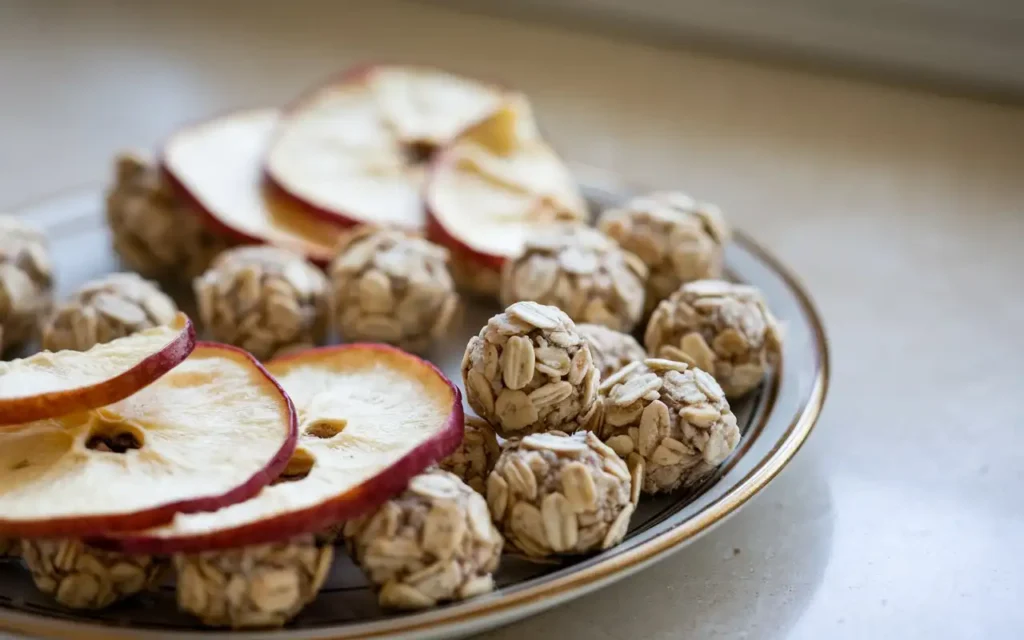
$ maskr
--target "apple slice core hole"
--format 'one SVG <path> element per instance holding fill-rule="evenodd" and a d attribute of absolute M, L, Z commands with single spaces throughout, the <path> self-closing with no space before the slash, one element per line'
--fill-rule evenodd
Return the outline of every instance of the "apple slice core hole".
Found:
<path fill-rule="evenodd" d="M 274 485 L 286 482 L 293 482 L 301 480 L 307 477 L 313 468 L 316 462 L 315 457 L 302 447 L 298 447 L 289 460 L 284 470 L 271 484 Z"/>
<path fill-rule="evenodd" d="M 309 424 L 304 431 L 304 435 L 322 439 L 329 439 L 334 437 L 343 432 L 347 425 L 347 421 L 343 419 L 317 419 Z"/>
<path fill-rule="evenodd" d="M 145 442 L 145 435 L 142 429 L 130 423 L 106 420 L 102 416 L 98 416 L 94 419 L 86 440 L 85 448 L 96 451 L 118 454 L 124 454 L 131 450 L 137 450 L 142 448 Z"/>

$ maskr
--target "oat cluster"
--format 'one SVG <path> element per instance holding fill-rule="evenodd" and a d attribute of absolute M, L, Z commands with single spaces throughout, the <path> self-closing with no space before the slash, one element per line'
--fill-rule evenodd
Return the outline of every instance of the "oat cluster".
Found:
<path fill-rule="evenodd" d="M 638 495 L 631 491 L 631 476 L 624 462 L 591 432 L 578 432 L 570 436 L 559 432 L 530 435 L 507 445 L 488 479 L 487 501 L 492 517 L 499 525 L 510 544 L 532 558 L 560 554 L 576 554 L 605 549 L 619 543 L 625 535 Z"/>
<path fill-rule="evenodd" d="M 61 604 L 72 609 L 100 609 L 144 591 L 155 589 L 167 575 L 169 564 L 166 560 L 150 556 L 130 555 L 91 548 L 76 540 L 23 539 L 21 543 L 21 555 L 33 578 L 35 584 L 42 592 L 52 596 Z"/>
<path fill-rule="evenodd" d="M 194 282 L 199 314 L 206 329 L 215 340 L 241 347 L 260 359 L 268 359 L 287 351 L 311 347 L 325 340 L 328 322 L 327 281 L 322 272 L 302 257 L 286 250 L 267 246 L 248 246 L 231 249 L 220 255 L 206 272 Z"/>
<path fill-rule="evenodd" d="M 447 266 L 448 252 L 442 247 L 398 230 L 363 227 L 345 239 L 329 269 L 333 298 L 333 315 L 336 327 L 346 340 L 390 343 L 409 351 L 422 352 L 446 333 L 458 311 L 459 299 Z"/>
<path fill-rule="evenodd" d="M 188 554 L 176 554 L 173 559 L 177 575 L 177 600 L 181 609 L 195 616 L 206 625 L 242 629 L 280 627 L 299 613 L 304 606 L 315 599 L 329 572 L 333 558 L 333 547 L 317 544 L 312 536 L 307 535 L 289 541 Z"/>
<path fill-rule="evenodd" d="M 37 322 L 50 311 L 53 295 L 53 278 L 48 246 L 45 235 L 12 216 L 0 216 L 0 354 L 22 346 L 35 337 Z"/>
<path fill-rule="evenodd" d="M 641 479 L 643 493 L 652 494 L 692 486 L 713 472 L 737 446 L 741 436 L 736 419 L 720 386 L 708 373 L 681 362 L 651 358 L 639 362 L 634 362 L 602 382 L 601 391 L 605 414 L 600 436 L 614 452 L 627 461 L 631 474 Z"/>
<path fill-rule="evenodd" d="M 581 225 L 566 224 L 555 227 L 527 240 L 522 254 L 514 260 L 508 261 L 503 268 L 501 286 L 501 301 L 505 306 L 524 299 L 561 308 L 576 322 L 600 324 L 616 330 L 631 331 L 640 319 L 644 308 L 644 283 L 647 277 L 647 268 L 636 256 L 624 250 L 607 236 L 598 231 Z"/>
<path fill-rule="evenodd" d="M 451 473 L 435 469 L 416 476 L 402 494 L 386 502 L 373 513 L 347 523 L 344 531 L 347 544 L 353 557 L 379 591 L 380 605 L 387 608 L 418 609 L 431 607 L 440 602 L 467 599 L 490 591 L 494 588 L 493 573 L 498 566 L 504 541 L 491 521 L 485 499 Z"/>
<path fill-rule="evenodd" d="M 128 267 L 149 277 L 162 278 L 185 282 L 203 272 L 217 255 L 231 244 L 206 228 L 195 211 L 183 201 L 155 163 L 141 155 L 122 152 L 115 161 L 115 180 L 106 196 L 106 216 L 112 235 L 114 250 Z"/>
<path fill-rule="evenodd" d="M 781 328 L 767 307 L 762 295 L 755 287 L 714 280 L 690 282 L 660 304 L 652 315 L 646 331 L 645 342 L 648 352 L 657 357 L 682 361 L 711 373 L 729 398 L 738 398 L 757 387 L 771 367 L 777 364 L 780 357 L 782 338 Z"/>
<path fill-rule="evenodd" d="M 600 373 L 601 379 L 606 378 L 631 362 L 642 360 L 647 356 L 644 349 L 631 335 L 610 329 L 604 326 L 595 324 L 577 324 L 577 330 L 589 346 L 594 363 Z"/>
<path fill-rule="evenodd" d="M 602 213 L 598 222 L 598 228 L 619 243 L 623 248 L 639 257 L 648 268 L 649 274 L 646 284 L 646 308 L 648 312 L 677 289 L 682 284 L 695 280 L 720 277 L 722 273 L 724 245 L 730 240 L 731 232 L 717 206 L 708 203 L 700 202 L 681 192 L 656 192 L 627 201 L 623 206 L 610 209 Z"/>
<path fill-rule="evenodd" d="M 487 478 L 500 454 L 500 447 L 492 427 L 484 420 L 475 416 L 466 415 L 464 425 L 464 435 L 460 446 L 451 454 L 440 462 L 439 466 L 444 470 L 454 474 L 479 493 L 484 494 Z"/>
<path fill-rule="evenodd" d="M 592 424 L 601 415 L 596 393 L 600 375 L 593 362 L 589 347 L 578 332 L 572 320 L 558 308 L 525 301 L 512 304 L 504 312 L 492 317 L 478 335 L 470 340 L 463 358 L 461 369 L 469 405 L 503 437 L 514 437 L 555 429 L 563 430 Z"/>
<path fill-rule="evenodd" d="M 42 328 L 42 348 L 52 351 L 67 349 L 84 351 L 95 345 L 133 334 L 138 331 L 170 323 L 177 313 L 177 305 L 158 286 L 134 273 L 114 273 L 86 283 L 65 302 L 57 306 L 54 312 L 44 322 Z"/>

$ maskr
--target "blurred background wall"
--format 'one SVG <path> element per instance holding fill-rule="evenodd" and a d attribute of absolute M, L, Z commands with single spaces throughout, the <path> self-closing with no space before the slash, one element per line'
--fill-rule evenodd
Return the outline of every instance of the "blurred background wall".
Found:
<path fill-rule="evenodd" d="M 689 47 L 702 46 L 818 66 L 831 65 L 855 72 L 885 76 L 893 80 L 934 86 L 945 90 L 981 93 L 992 97 L 1024 100 L 1024 0 L 425 0 L 432 3 L 538 21 L 552 21 L 588 27 L 628 37 Z"/>

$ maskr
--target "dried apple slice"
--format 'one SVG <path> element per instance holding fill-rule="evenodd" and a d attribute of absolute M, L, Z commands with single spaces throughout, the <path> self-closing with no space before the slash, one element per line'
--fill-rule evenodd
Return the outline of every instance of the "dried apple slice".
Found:
<path fill-rule="evenodd" d="M 322 264 L 330 260 L 341 230 L 339 226 L 313 217 L 299 205 L 264 184 L 262 169 L 263 154 L 278 120 L 278 112 L 272 108 L 230 114 L 180 130 L 167 141 L 162 153 L 161 164 L 172 183 L 215 230 L 244 242 L 265 243 L 292 250 Z"/>
<path fill-rule="evenodd" d="M 349 224 L 367 223 L 420 230 L 424 223 L 422 196 L 425 161 L 438 148 L 447 144 L 466 128 L 486 118 L 500 106 L 503 92 L 497 88 L 434 69 L 399 66 L 361 67 L 342 75 L 340 79 L 307 95 L 285 113 L 266 156 L 266 174 L 278 188 L 319 216 Z"/>
<path fill-rule="evenodd" d="M 410 479 L 431 464 L 451 453 L 461 441 L 464 418 L 459 390 L 430 363 L 395 348 L 381 345 L 356 344 L 310 350 L 271 362 L 268 367 L 294 399 L 300 415 L 300 443 L 281 479 L 252 499 L 212 513 L 179 515 L 170 526 L 93 541 L 101 546 L 133 553 L 192 552 L 278 541 L 303 533 L 319 532 L 340 521 L 367 512 L 403 490 Z"/>
<path fill-rule="evenodd" d="M 84 537 L 155 526 L 170 521 L 175 513 L 213 510 L 249 498 L 276 477 L 291 458 L 297 438 L 296 414 L 290 400 L 273 378 L 246 352 L 224 345 L 201 343 L 186 360 L 149 386 L 123 400 L 101 408 L 24 424 L 0 431 L 0 536 L 27 537 Z"/>
<path fill-rule="evenodd" d="M 525 240 L 558 223 L 586 220 L 588 214 L 585 202 L 572 175 L 559 157 L 539 136 L 526 100 L 519 96 L 509 100 L 488 119 L 471 128 L 440 155 L 431 168 L 425 193 L 428 238 L 448 248 L 452 255 L 455 274 L 474 273 L 475 281 L 497 283 L 497 273 L 506 260 L 521 253 Z M 494 293 L 472 285 L 460 277 L 460 284 L 483 293 Z"/>
<path fill-rule="evenodd" d="M 26 358 L 0 363 L 0 426 L 19 424 L 103 406 L 124 399 L 155 381 L 188 357 L 195 345 L 195 329 L 186 315 L 179 313 L 170 325 L 155 327 L 93 347 L 87 351 L 41 352 Z"/>

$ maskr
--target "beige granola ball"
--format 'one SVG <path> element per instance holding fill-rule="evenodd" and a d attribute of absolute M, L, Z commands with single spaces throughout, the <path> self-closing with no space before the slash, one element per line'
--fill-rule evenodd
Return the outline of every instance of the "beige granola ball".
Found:
<path fill-rule="evenodd" d="M 738 398 L 757 387 L 771 366 L 777 365 L 781 354 L 782 333 L 779 324 L 768 309 L 763 297 L 755 287 L 711 280 L 689 283 L 661 303 L 652 315 L 645 334 L 645 344 L 650 354 L 662 358 L 682 361 L 711 373 L 730 399 Z"/>
<path fill-rule="evenodd" d="M 177 605 L 209 626 L 243 629 L 280 627 L 297 615 L 306 605 L 315 599 L 329 572 L 334 555 L 333 546 L 316 544 L 313 536 L 307 535 L 283 542 L 188 554 L 175 554 L 173 561 L 177 576 Z"/>
<path fill-rule="evenodd" d="M 156 164 L 142 155 L 131 153 L 122 153 L 116 158 L 114 183 L 108 191 L 106 199 L 106 217 L 112 236 L 114 249 L 126 265 L 148 277 L 163 278 L 186 282 L 204 271 L 218 254 L 230 245 L 228 241 L 207 229 L 195 211 L 180 198 Z"/>
<path fill-rule="evenodd" d="M 144 591 L 155 589 L 167 575 L 170 563 L 164 558 L 141 555 L 130 555 L 92 548 L 76 540 L 54 540 L 26 539 L 21 541 L 21 555 L 39 590 L 53 596 L 61 605 L 76 609 L 101 609 Z"/>
<path fill-rule="evenodd" d="M 642 360 L 646 357 L 646 353 L 637 340 L 628 334 L 613 330 L 602 325 L 582 323 L 577 325 L 577 330 L 590 347 L 593 360 L 603 380 L 631 362 Z"/>
<path fill-rule="evenodd" d="M 57 306 L 56 310 L 44 322 L 42 328 L 42 348 L 54 351 L 66 349 L 84 351 L 97 344 L 104 343 L 149 328 L 173 322 L 178 309 L 173 300 L 161 291 L 158 286 L 134 273 L 114 273 L 87 283 L 77 290 L 69 300 Z"/>
<path fill-rule="evenodd" d="M 640 319 L 644 306 L 644 285 L 647 275 L 647 268 L 636 256 L 621 248 L 607 236 L 591 228 L 579 225 L 566 224 L 555 227 L 527 240 L 524 251 L 517 259 L 508 261 L 502 270 L 501 301 L 505 306 L 524 299 L 561 308 L 576 322 L 601 324 L 616 330 L 631 331 Z"/>
<path fill-rule="evenodd" d="M 458 449 L 440 462 L 439 466 L 444 470 L 452 473 L 459 477 L 478 493 L 485 493 L 486 480 L 501 451 L 493 429 L 486 421 L 475 416 L 467 415 L 465 419 L 464 437 Z"/>
<path fill-rule="evenodd" d="M 0 354 L 19 347 L 34 338 L 39 319 L 49 312 L 52 303 L 53 285 L 51 266 L 46 238 L 41 232 L 27 225 L 16 217 L 0 215 Z"/>
<path fill-rule="evenodd" d="M 649 274 L 646 284 L 646 312 L 650 311 L 684 283 L 700 279 L 720 277 L 722 273 L 724 246 L 730 240 L 731 232 L 720 211 L 715 205 L 698 201 L 681 192 L 656 192 L 628 200 L 623 206 L 607 210 L 599 217 L 598 228 L 618 242 L 622 247 L 638 256 L 648 266 Z"/>
<path fill-rule="evenodd" d="M 404 609 L 428 608 L 445 601 L 468 599 L 491 591 L 494 587 L 493 574 L 499 564 L 503 540 L 491 520 L 485 499 L 451 473 L 435 469 L 415 477 L 403 493 L 387 502 L 371 514 L 345 524 L 345 538 L 352 556 L 379 591 L 379 600 L 382 607 Z"/>
<path fill-rule="evenodd" d="M 393 344 L 409 351 L 422 352 L 444 335 L 458 313 L 459 299 L 446 263 L 448 255 L 444 248 L 398 230 L 363 227 L 344 239 L 329 270 L 332 289 L 333 318 L 339 331 L 348 341 L 369 341 Z"/>
<path fill-rule="evenodd" d="M 530 557 L 542 557 L 558 554 L 576 554 L 610 548 L 623 539 L 636 503 L 631 487 L 631 477 L 625 463 L 591 432 L 578 432 L 570 436 L 560 432 L 529 435 L 507 445 L 488 479 L 487 501 L 492 517 L 499 525 L 509 543 Z"/>
<path fill-rule="evenodd" d="M 671 491 L 679 487 L 692 486 L 713 472 L 736 448 L 741 436 L 736 419 L 721 388 L 709 374 L 680 362 L 649 358 L 642 362 L 634 362 L 602 382 L 601 391 L 604 408 L 604 421 L 600 435 L 607 445 L 626 461 L 633 476 L 640 480 L 643 492 L 649 494 Z"/>
<path fill-rule="evenodd" d="M 461 369 L 468 402 L 475 412 L 495 428 L 498 434 L 506 438 L 555 429 L 571 429 L 577 426 L 589 426 L 600 420 L 600 406 L 596 399 L 600 375 L 593 362 L 589 347 L 577 331 L 572 320 L 558 308 L 525 301 L 510 305 L 505 311 L 491 318 L 479 334 L 470 340 L 463 358 Z"/>
<path fill-rule="evenodd" d="M 206 329 L 217 340 L 246 349 L 259 359 L 268 359 L 288 351 L 314 346 L 325 338 L 327 329 L 327 281 L 323 274 L 303 257 L 283 249 L 266 246 L 248 246 L 231 249 L 220 255 L 206 272 L 194 282 L 199 314 Z"/>

